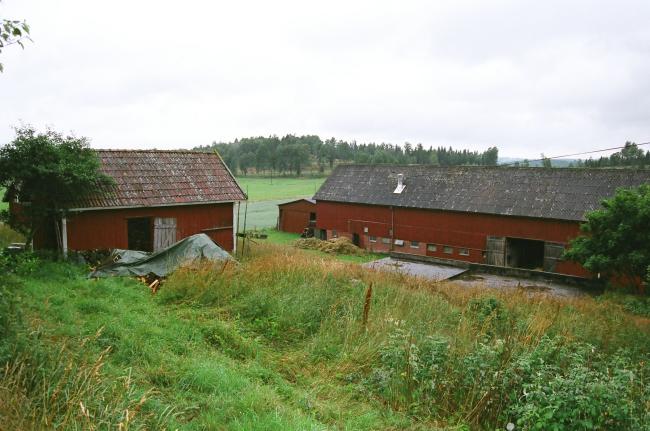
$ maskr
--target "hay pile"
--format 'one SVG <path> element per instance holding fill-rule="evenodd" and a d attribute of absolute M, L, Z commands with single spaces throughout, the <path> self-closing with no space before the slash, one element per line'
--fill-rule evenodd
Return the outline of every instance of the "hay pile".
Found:
<path fill-rule="evenodd" d="M 314 238 L 297 239 L 294 244 L 297 248 L 317 250 L 332 254 L 338 254 L 359 255 L 364 253 L 364 251 L 355 245 L 347 238 L 343 237 L 335 238 L 325 241 Z"/>

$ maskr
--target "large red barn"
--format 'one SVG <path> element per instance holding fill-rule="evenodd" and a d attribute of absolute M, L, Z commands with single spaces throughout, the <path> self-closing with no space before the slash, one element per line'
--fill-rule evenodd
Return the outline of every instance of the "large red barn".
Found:
<path fill-rule="evenodd" d="M 69 208 L 56 224 L 57 228 L 44 227 L 35 235 L 34 248 L 48 248 L 61 247 L 66 250 L 110 249 L 114 248 L 156 251 L 166 247 L 183 238 L 198 233 L 205 233 L 224 249 L 230 251 L 234 249 L 237 226 L 237 211 L 240 201 L 245 200 L 246 196 L 219 155 L 211 153 L 184 151 L 133 150 L 97 150 L 102 172 L 115 180 L 115 186 L 105 190 L 99 190 L 90 196 L 65 205 Z"/>
<path fill-rule="evenodd" d="M 562 260 L 561 256 L 568 242 L 579 234 L 579 226 L 587 212 L 599 208 L 602 200 L 614 195 L 617 188 L 627 188 L 650 182 L 650 171 L 611 169 L 554 169 L 532 168 L 404 166 L 378 165 L 344 165 L 337 167 L 315 195 L 317 216 L 316 235 L 322 239 L 345 235 L 362 248 L 379 252 L 397 252 L 436 258 L 545 271 L 583 277 L 590 276 L 579 264 Z"/>

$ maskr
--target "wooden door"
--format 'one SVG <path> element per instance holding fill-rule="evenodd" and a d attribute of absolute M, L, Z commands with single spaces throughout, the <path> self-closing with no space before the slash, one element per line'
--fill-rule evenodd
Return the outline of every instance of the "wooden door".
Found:
<path fill-rule="evenodd" d="M 501 266 L 505 266 L 505 261 L 506 237 L 498 237 L 488 236 L 486 250 L 487 254 L 486 263 L 489 265 Z"/>
<path fill-rule="evenodd" d="M 560 259 L 564 252 L 564 245 L 559 243 L 545 242 L 544 245 L 544 256 L 543 267 L 544 271 L 549 272 L 556 272 L 556 267 L 557 261 Z"/>
<path fill-rule="evenodd" d="M 156 252 L 170 246 L 176 242 L 176 218 L 159 218 L 154 218 L 154 242 L 153 251 Z"/>

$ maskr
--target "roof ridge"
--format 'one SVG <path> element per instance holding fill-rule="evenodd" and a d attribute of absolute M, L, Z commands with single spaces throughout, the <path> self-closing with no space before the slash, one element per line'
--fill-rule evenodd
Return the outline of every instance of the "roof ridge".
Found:
<path fill-rule="evenodd" d="M 170 150 L 162 149 L 164 150 L 154 149 L 93 149 L 94 151 L 99 152 L 139 152 L 170 153 L 193 153 L 210 154 L 214 154 L 211 152 L 202 151 L 187 149 L 174 149 Z"/>
<path fill-rule="evenodd" d="M 379 164 L 363 163 L 344 163 L 336 166 L 336 168 L 343 167 L 375 167 L 398 168 L 404 168 L 419 167 L 433 169 L 459 169 L 463 168 L 476 169 L 501 169 L 524 170 L 546 171 L 550 170 L 557 171 L 568 171 L 601 172 L 605 171 L 618 172 L 640 172 L 650 171 L 650 167 L 608 167 L 598 168 L 576 167 L 557 167 L 546 168 L 539 166 L 528 166 L 496 165 L 458 165 L 448 166 L 425 164 L 395 164 L 383 163 Z"/>

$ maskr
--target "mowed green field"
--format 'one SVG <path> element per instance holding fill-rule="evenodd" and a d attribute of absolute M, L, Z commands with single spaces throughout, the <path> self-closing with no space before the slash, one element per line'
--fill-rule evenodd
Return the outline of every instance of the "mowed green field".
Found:
<path fill-rule="evenodd" d="M 278 214 L 278 204 L 296 199 L 312 197 L 326 178 L 290 178 L 250 177 L 238 177 L 237 180 L 249 197 L 246 220 L 246 230 L 265 228 L 276 226 Z M 243 229 L 246 204 L 243 204 L 240 209 L 240 228 Z"/>
<path fill-rule="evenodd" d="M 312 197 L 325 180 L 325 178 L 288 178 L 280 177 L 276 178 L 264 177 L 237 177 L 237 180 L 247 194 L 250 202 L 265 200 L 285 200 L 293 198 Z"/>

